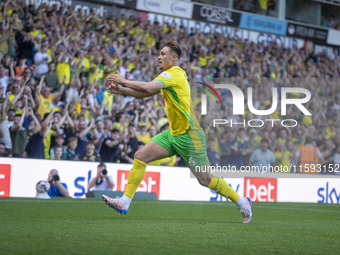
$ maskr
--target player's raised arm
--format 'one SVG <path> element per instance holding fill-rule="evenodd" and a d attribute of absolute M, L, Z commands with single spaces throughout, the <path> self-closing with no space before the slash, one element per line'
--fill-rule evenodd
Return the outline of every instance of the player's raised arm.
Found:
<path fill-rule="evenodd" d="M 160 82 L 156 80 L 149 82 L 133 81 L 122 78 L 124 77 L 119 73 L 114 73 L 116 74 L 112 74 L 106 79 L 110 82 L 112 82 L 116 84 L 120 84 L 125 86 L 137 92 L 146 93 L 151 95 L 152 94 L 159 91 L 164 88 L 164 85 Z"/>

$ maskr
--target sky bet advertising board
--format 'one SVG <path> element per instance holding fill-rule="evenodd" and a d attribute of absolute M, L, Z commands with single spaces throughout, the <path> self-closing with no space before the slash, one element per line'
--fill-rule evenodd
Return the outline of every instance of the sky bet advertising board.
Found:
<path fill-rule="evenodd" d="M 89 191 L 87 187 L 88 182 L 96 175 L 96 168 L 99 163 L 85 162 L 21 159 L 2 158 L 0 166 L 0 197 L 34 197 L 36 194 L 35 186 L 38 181 L 47 179 L 48 174 L 51 169 L 58 169 L 61 182 L 66 184 L 71 197 L 76 198 L 85 198 L 85 194 Z M 228 180 L 229 184 L 241 195 L 250 197 L 253 201 L 266 202 L 299 202 L 340 204 L 340 178 L 333 178 L 329 177 L 319 178 L 286 178 L 285 174 L 277 174 L 276 176 L 268 178 L 261 173 L 251 177 L 246 177 L 250 175 L 244 172 L 244 177 L 230 178 Z M 144 192 L 151 192 L 156 193 L 157 199 L 161 200 L 196 201 L 226 201 L 225 198 L 202 186 L 198 185 L 197 180 L 191 177 L 188 168 L 172 167 L 148 166 L 145 176 L 137 191 Z M 114 191 L 123 191 L 127 183 L 127 177 L 132 165 L 126 164 L 107 164 L 108 175 L 112 176 L 115 184 Z M 36 166 L 28 169 L 27 165 Z"/>

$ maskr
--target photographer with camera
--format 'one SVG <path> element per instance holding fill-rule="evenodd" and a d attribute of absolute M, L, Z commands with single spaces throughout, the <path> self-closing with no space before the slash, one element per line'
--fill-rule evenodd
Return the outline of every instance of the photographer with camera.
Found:
<path fill-rule="evenodd" d="M 92 178 L 88 184 L 88 189 L 95 190 L 112 190 L 114 187 L 113 177 L 107 175 L 108 171 L 107 172 L 106 166 L 102 161 L 97 167 L 97 173 L 96 177 Z"/>
<path fill-rule="evenodd" d="M 67 187 L 65 183 L 61 183 L 58 171 L 56 169 L 52 169 L 49 173 L 47 181 L 50 183 L 50 189 L 48 193 L 49 196 L 52 197 L 70 197 Z"/>

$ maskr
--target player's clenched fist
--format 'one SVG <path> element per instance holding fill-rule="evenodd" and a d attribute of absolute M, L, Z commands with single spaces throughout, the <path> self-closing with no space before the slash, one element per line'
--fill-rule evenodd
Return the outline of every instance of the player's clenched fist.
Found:
<path fill-rule="evenodd" d="M 119 94 L 121 89 L 121 86 L 120 85 L 115 83 L 111 81 L 108 81 L 107 79 L 106 84 L 106 90 L 110 93 L 115 94 Z"/>
<path fill-rule="evenodd" d="M 119 72 L 111 74 L 107 77 L 107 79 L 109 82 L 113 82 L 117 84 L 121 84 L 123 82 L 124 78 Z"/>

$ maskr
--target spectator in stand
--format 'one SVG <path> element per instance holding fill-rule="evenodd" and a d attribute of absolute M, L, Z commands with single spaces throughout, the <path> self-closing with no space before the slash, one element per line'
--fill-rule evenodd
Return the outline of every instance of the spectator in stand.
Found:
<path fill-rule="evenodd" d="M 50 113 L 52 109 L 52 104 L 54 100 L 59 101 L 60 97 L 62 94 L 64 89 L 64 85 L 61 86 L 58 92 L 52 93 L 50 88 L 45 86 L 43 88 L 43 84 L 45 77 L 46 76 L 42 75 L 38 86 L 36 87 L 35 92 L 35 98 L 37 106 L 37 115 L 41 115 L 40 116 L 42 119 L 46 113 Z"/>
<path fill-rule="evenodd" d="M 45 147 L 43 139 L 44 134 L 50 124 L 51 121 L 53 117 L 54 110 L 52 108 L 52 110 L 45 119 L 41 121 L 41 129 L 36 133 L 31 136 L 27 144 L 24 152 L 23 157 L 33 158 L 40 159 L 45 159 L 45 152 L 44 154 Z"/>
<path fill-rule="evenodd" d="M 22 112 L 22 114 L 16 114 L 14 117 L 14 124 L 10 129 L 12 145 L 12 151 L 13 157 L 22 157 L 23 154 L 27 143 L 27 135 L 26 130 L 23 126 L 23 123 L 26 116 L 26 108 L 24 108 Z"/>
<path fill-rule="evenodd" d="M 276 146 L 275 156 L 276 158 L 276 165 L 280 167 L 280 169 L 279 167 L 280 172 L 290 172 L 290 156 L 291 152 L 286 149 L 286 145 L 282 142 L 278 140 Z"/>
<path fill-rule="evenodd" d="M 215 141 L 213 140 L 209 140 L 208 143 L 207 150 L 206 148 L 208 158 L 211 166 L 217 167 L 219 164 L 220 166 L 219 157 L 218 153 L 214 150 L 215 145 Z"/>
<path fill-rule="evenodd" d="M 18 64 L 15 68 L 15 74 L 16 76 L 20 76 L 22 80 L 24 78 L 23 73 L 24 75 L 24 71 L 28 68 L 28 65 L 26 63 L 26 59 L 25 57 L 21 57 L 23 58 L 19 59 L 19 63 Z"/>
<path fill-rule="evenodd" d="M 46 86 L 50 88 L 52 93 L 56 92 L 60 89 L 60 85 L 58 76 L 56 72 L 55 71 L 55 64 L 54 62 L 50 62 L 48 65 L 48 71 L 45 75 L 45 78 Z"/>
<path fill-rule="evenodd" d="M 26 64 L 29 66 L 31 66 L 33 62 L 34 43 L 34 39 L 32 35 L 29 33 L 30 29 L 30 27 L 27 32 L 24 32 L 19 30 L 17 34 L 15 36 L 16 42 L 18 46 L 18 58 L 21 59 L 26 58 Z"/>
<path fill-rule="evenodd" d="M 89 125 L 87 127 L 85 119 L 83 116 L 80 116 L 79 124 L 78 125 L 78 129 L 75 133 L 75 134 L 78 139 L 78 144 L 76 149 L 76 153 L 79 155 L 86 153 L 86 143 L 91 139 L 91 135 L 90 131 L 94 126 L 95 124 L 93 118 L 91 121 Z"/>
<path fill-rule="evenodd" d="M 9 103 L 8 98 L 6 98 L 3 103 L 2 106 L 1 115 L 1 119 L 0 126 L 2 137 L 0 137 L 0 142 L 1 142 L 5 143 L 6 147 L 6 149 L 12 150 L 12 145 L 10 133 L 10 129 L 14 124 L 15 109 L 9 109 Z M 7 115 L 6 113 L 7 111 Z"/>
<path fill-rule="evenodd" d="M 95 148 L 95 152 L 98 153 L 100 152 L 101 147 L 104 140 L 107 136 L 107 130 L 105 130 L 105 126 L 103 121 L 100 119 L 98 119 L 95 123 L 95 129 L 94 127 L 93 132 L 91 135 L 91 140 L 94 140 Z"/>
<path fill-rule="evenodd" d="M 1 64 L 0 66 L 0 85 L 2 86 L 2 90 L 0 95 L 3 97 L 6 97 L 6 93 L 7 89 L 10 79 L 8 75 L 6 74 L 6 70 Z"/>
<path fill-rule="evenodd" d="M 87 161 L 100 162 L 100 155 L 96 153 L 95 152 L 95 146 L 93 141 L 87 141 L 86 144 L 86 152 L 80 155 L 79 159 L 83 161 Z"/>
<path fill-rule="evenodd" d="M 296 153 L 296 156 L 298 160 L 299 164 L 299 169 L 302 173 L 315 174 L 317 173 L 317 164 L 323 164 L 324 160 L 323 155 L 319 148 L 317 147 L 313 138 L 307 135 L 305 145 L 300 147 Z"/>
<path fill-rule="evenodd" d="M 63 145 L 65 140 L 63 135 L 61 134 L 60 134 L 55 137 L 55 146 L 53 146 L 50 150 L 50 158 L 53 159 L 58 156 L 56 154 L 55 156 L 55 151 L 56 147 L 61 147 L 61 154 L 58 159 L 61 159 L 62 156 L 64 151 Z"/>
<path fill-rule="evenodd" d="M 245 163 L 245 157 L 248 153 L 248 145 L 245 139 L 246 135 L 245 129 L 244 128 L 240 128 L 237 133 L 237 136 L 232 143 L 231 149 L 232 149 L 231 155 L 232 155 L 230 164 L 235 166 L 237 168 L 235 169 L 240 169 Z"/>
<path fill-rule="evenodd" d="M 121 159 L 121 163 L 131 163 L 131 159 L 133 162 L 134 155 L 138 149 L 138 141 L 135 135 L 136 133 L 136 128 L 134 124 L 132 123 L 130 123 L 128 129 L 128 135 L 124 137 L 125 149 L 125 153 L 123 153 Z"/>
<path fill-rule="evenodd" d="M 6 146 L 5 143 L 1 142 L 0 143 L 0 157 L 8 157 L 8 154 L 6 150 Z"/>
<path fill-rule="evenodd" d="M 149 141 L 151 140 L 150 135 L 151 134 L 147 131 L 147 127 L 145 122 L 140 122 L 139 125 L 139 133 L 138 131 L 135 135 L 137 139 L 139 142 L 143 142 L 145 144 Z"/>
<path fill-rule="evenodd" d="M 63 153 L 62 159 L 67 160 L 78 160 L 79 158 L 79 154 L 76 153 L 77 143 L 78 145 L 78 139 L 75 137 L 70 137 L 68 140 L 68 146 L 66 150 Z"/>
<path fill-rule="evenodd" d="M 121 153 L 124 147 L 124 145 L 121 139 L 120 134 L 118 129 L 113 129 L 112 128 L 110 137 L 104 138 L 102 146 L 100 151 L 101 161 L 104 162 L 112 162 L 116 163 L 120 158 L 121 157 Z"/>
<path fill-rule="evenodd" d="M 47 54 L 48 44 L 49 43 L 45 42 L 42 44 L 41 51 L 34 54 L 34 62 L 37 66 L 37 73 L 38 75 L 42 75 L 47 73 L 49 69 L 48 67 L 48 63 L 52 60 L 51 59 L 48 53 Z"/>
<path fill-rule="evenodd" d="M 221 166 L 228 166 L 230 163 L 230 159 L 232 151 L 231 145 L 235 138 L 235 135 L 232 133 L 223 133 L 220 142 L 220 146 L 221 150 L 220 157 Z"/>
<path fill-rule="evenodd" d="M 249 165 L 253 167 L 251 171 L 263 171 L 270 172 L 270 166 L 274 166 L 275 160 L 275 156 L 273 152 L 269 149 L 269 141 L 266 139 L 262 139 L 260 147 L 253 152 L 250 157 L 250 161 Z"/>
<path fill-rule="evenodd" d="M 53 149 L 54 153 L 52 154 L 55 156 L 51 157 L 51 159 L 56 160 L 60 160 L 62 159 L 63 151 L 63 147 L 59 145 L 55 146 Z"/>

